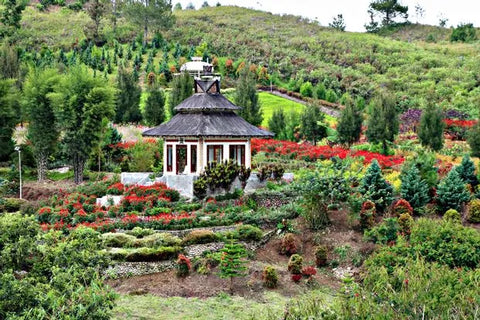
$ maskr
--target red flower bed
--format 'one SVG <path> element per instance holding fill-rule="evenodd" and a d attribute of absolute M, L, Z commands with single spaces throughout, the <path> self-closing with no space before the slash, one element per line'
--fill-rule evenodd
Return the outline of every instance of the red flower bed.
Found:
<path fill-rule="evenodd" d="M 321 146 L 314 146 L 308 143 L 299 144 L 295 142 L 264 139 L 252 139 L 251 143 L 252 151 L 257 152 L 263 152 L 293 159 L 297 159 L 311 161 L 315 161 L 318 159 L 329 159 L 333 157 L 338 157 L 342 159 L 349 157 L 363 157 L 365 165 L 369 163 L 376 158 L 382 168 L 395 166 L 404 162 L 404 158 L 400 156 L 387 156 L 377 153 L 366 151 L 362 151 L 350 150 L 339 147 Z"/>
<path fill-rule="evenodd" d="M 113 145 L 108 145 L 112 148 L 121 149 L 129 149 L 136 145 L 137 141 L 126 141 L 128 142 L 123 142 L 117 143 Z M 157 140 L 154 138 L 144 138 L 142 141 L 145 143 L 149 143 L 153 144 L 157 143 Z"/>
<path fill-rule="evenodd" d="M 455 126 L 460 127 L 470 127 L 476 124 L 477 121 L 473 120 L 466 120 L 448 119 L 444 119 L 444 121 L 447 127 Z"/>

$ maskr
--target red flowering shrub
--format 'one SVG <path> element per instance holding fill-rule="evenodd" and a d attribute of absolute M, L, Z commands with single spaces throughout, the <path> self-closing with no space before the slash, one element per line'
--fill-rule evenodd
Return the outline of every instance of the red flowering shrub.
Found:
<path fill-rule="evenodd" d="M 183 254 L 179 254 L 178 256 L 176 270 L 177 268 L 176 275 L 179 277 L 185 277 L 189 275 L 191 271 L 191 264 L 190 259 L 189 259 L 185 256 Z"/>
<path fill-rule="evenodd" d="M 394 216 L 398 217 L 402 214 L 406 214 L 413 215 L 413 209 L 409 203 L 409 202 L 404 199 L 400 199 L 394 204 L 393 208 L 393 212 Z"/>
<path fill-rule="evenodd" d="M 297 282 L 298 282 L 302 279 L 302 275 L 300 274 L 292 274 L 291 277 L 292 281 Z"/>
<path fill-rule="evenodd" d="M 309 277 L 313 276 L 317 274 L 317 272 L 316 268 L 312 266 L 308 266 L 308 267 L 303 268 L 302 273 L 303 276 Z"/>
<path fill-rule="evenodd" d="M 375 159 L 378 161 L 380 166 L 384 168 L 400 164 L 404 162 L 404 158 L 400 156 L 387 156 L 377 153 L 359 150 L 350 150 L 338 147 L 324 146 L 314 146 L 308 143 L 304 143 L 300 144 L 295 142 L 274 140 L 270 139 L 251 139 L 251 147 L 253 152 L 265 152 L 267 156 L 271 155 L 291 159 L 297 159 L 309 161 L 315 161 L 318 159 L 329 159 L 333 157 L 338 157 L 342 159 L 349 157 L 353 157 L 355 158 L 362 157 L 365 164 L 369 163 Z"/>

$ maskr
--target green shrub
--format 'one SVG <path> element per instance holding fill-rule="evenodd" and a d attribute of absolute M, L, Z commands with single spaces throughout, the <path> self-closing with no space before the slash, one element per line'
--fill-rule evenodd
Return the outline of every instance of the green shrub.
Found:
<path fill-rule="evenodd" d="M 241 225 L 237 227 L 236 231 L 238 235 L 238 239 L 244 241 L 258 241 L 262 240 L 263 236 L 263 233 L 261 229 L 255 226 L 249 225 Z"/>
<path fill-rule="evenodd" d="M 360 226 L 362 230 L 368 230 L 372 228 L 374 226 L 375 222 L 375 215 L 376 211 L 375 209 L 375 205 L 372 201 L 368 200 L 362 204 L 362 207 L 360 213 Z"/>
<path fill-rule="evenodd" d="M 265 266 L 263 271 L 262 278 L 266 287 L 272 289 L 277 287 L 278 285 L 278 274 L 276 269 L 272 266 Z"/>
<path fill-rule="evenodd" d="M 131 235 L 138 238 L 142 238 L 146 236 L 151 235 L 155 232 L 153 229 L 148 228 L 134 227 L 133 229 L 126 232 L 129 235 Z"/>
<path fill-rule="evenodd" d="M 288 233 L 283 236 L 283 237 L 281 241 L 280 249 L 280 253 L 286 255 L 292 255 L 296 253 L 297 253 L 297 246 L 296 242 L 297 242 L 295 237 L 293 233 Z"/>
<path fill-rule="evenodd" d="M 469 42 L 475 40 L 476 40 L 476 31 L 472 23 L 464 23 L 457 25 L 457 27 L 453 29 L 450 37 L 450 41 L 455 42 Z"/>
<path fill-rule="evenodd" d="M 400 228 L 400 232 L 404 235 L 409 236 L 411 233 L 411 228 L 413 224 L 413 219 L 409 213 L 405 212 L 406 213 L 401 213 L 398 218 L 398 223 Z"/>
<path fill-rule="evenodd" d="M 300 274 L 302 273 L 303 265 L 303 257 L 298 254 L 293 254 L 290 258 L 288 264 L 288 271 L 292 274 Z"/>
<path fill-rule="evenodd" d="M 365 231 L 365 238 L 376 243 L 386 244 L 392 242 L 396 241 L 398 233 L 400 229 L 397 218 L 385 218 L 381 224 L 375 227 L 370 230 Z"/>
<path fill-rule="evenodd" d="M 415 165 L 409 165 L 403 169 L 400 176 L 401 180 L 401 188 L 400 190 L 402 198 L 409 202 L 409 203 L 417 213 L 420 208 L 421 208 L 427 204 L 430 199 L 428 192 L 429 192 L 429 187 L 427 182 L 422 178 L 418 169 Z"/>
<path fill-rule="evenodd" d="M 209 230 L 196 230 L 192 231 L 184 237 L 182 241 L 182 245 L 184 245 L 201 244 L 214 242 L 218 240 L 218 237 L 213 231 Z"/>
<path fill-rule="evenodd" d="M 316 266 L 319 267 L 323 267 L 327 265 L 328 250 L 326 246 L 320 245 L 322 246 L 317 246 L 314 253 L 315 255 Z"/>
<path fill-rule="evenodd" d="M 456 223 L 461 223 L 461 216 L 459 212 L 454 209 L 450 209 L 446 211 L 443 217 L 444 222 L 445 221 L 448 221 Z"/>
<path fill-rule="evenodd" d="M 304 82 L 300 87 L 300 94 L 304 97 L 313 97 L 313 87 L 311 82 L 307 81 L 308 82 Z"/>
<path fill-rule="evenodd" d="M 136 239 L 134 236 L 122 233 L 105 233 L 100 237 L 102 237 L 104 245 L 108 247 L 122 248 L 126 248 L 133 247 L 134 243 Z"/>
<path fill-rule="evenodd" d="M 159 261 L 168 260 L 177 257 L 177 256 L 181 249 L 180 247 L 162 247 L 158 248 L 143 248 L 135 249 L 131 251 L 126 255 L 125 260 L 129 262 L 144 262 Z"/>
<path fill-rule="evenodd" d="M 444 212 L 450 209 L 460 210 L 462 205 L 470 199 L 470 195 L 467 189 L 465 184 L 459 175 L 457 170 L 454 167 L 449 173 L 440 183 L 437 190 L 437 203 L 441 211 Z"/>
<path fill-rule="evenodd" d="M 375 207 L 379 213 L 383 212 L 389 206 L 393 199 L 392 195 L 393 193 L 393 189 L 391 185 L 386 182 L 382 175 L 380 167 L 376 159 L 374 159 L 368 169 L 359 188 L 359 192 L 364 195 L 365 198 L 370 200 L 375 203 Z"/>
<path fill-rule="evenodd" d="M 0 198 L 0 212 L 15 212 L 19 211 L 21 207 L 27 203 L 28 201 L 24 199 L 14 198 Z"/>
<path fill-rule="evenodd" d="M 397 217 L 398 217 L 403 214 L 413 215 L 413 209 L 409 203 L 409 202 L 404 199 L 398 199 L 393 206 L 393 215 Z"/>
<path fill-rule="evenodd" d="M 468 206 L 468 212 L 467 219 L 469 222 L 476 223 L 480 223 L 480 199 L 475 199 L 471 201 Z"/>
<path fill-rule="evenodd" d="M 140 239 L 136 239 L 133 244 L 134 247 L 148 247 L 153 248 L 165 246 L 178 246 L 182 243 L 181 239 L 168 233 L 155 233 L 144 237 Z"/>

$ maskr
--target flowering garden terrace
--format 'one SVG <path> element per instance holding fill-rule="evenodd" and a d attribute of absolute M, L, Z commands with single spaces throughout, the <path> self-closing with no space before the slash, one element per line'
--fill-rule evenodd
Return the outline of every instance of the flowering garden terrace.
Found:
<path fill-rule="evenodd" d="M 41 225 L 42 229 L 46 231 L 51 229 L 60 230 L 67 232 L 80 226 L 90 227 L 100 232 L 114 232 L 120 230 L 130 230 L 136 227 L 149 228 L 159 230 L 177 230 L 198 227 L 229 225 L 241 222 L 257 224 L 270 223 L 275 224 L 283 218 L 291 218 L 299 215 L 295 210 L 278 210 L 274 213 L 269 206 L 263 206 L 259 199 L 259 210 L 252 210 L 246 197 L 240 197 L 241 193 L 231 194 L 232 199 L 218 202 L 214 199 L 209 199 L 205 203 L 193 202 L 186 202 L 180 198 L 178 191 L 171 189 L 160 183 L 156 183 L 150 186 L 126 186 L 121 183 L 110 180 L 91 183 L 86 187 L 79 187 L 75 192 L 69 193 L 64 192 L 51 198 L 44 206 L 37 210 L 36 216 Z M 121 202 L 117 205 L 112 205 L 101 206 L 96 204 L 96 199 L 105 195 L 122 196 Z M 277 207 L 285 204 L 281 202 Z"/>
<path fill-rule="evenodd" d="M 268 156 L 273 156 L 282 158 L 303 160 L 308 161 L 312 161 L 329 159 L 336 157 L 343 159 L 348 157 L 355 158 L 362 158 L 365 164 L 371 163 L 375 158 L 382 168 L 387 168 L 402 164 L 405 159 L 401 156 L 390 156 L 368 151 L 358 150 L 351 150 L 338 147 L 332 147 L 327 145 L 323 146 L 315 146 L 308 143 L 300 143 L 288 141 L 284 141 L 269 139 L 252 139 L 252 151 L 257 153 L 260 152 L 264 152 Z"/>

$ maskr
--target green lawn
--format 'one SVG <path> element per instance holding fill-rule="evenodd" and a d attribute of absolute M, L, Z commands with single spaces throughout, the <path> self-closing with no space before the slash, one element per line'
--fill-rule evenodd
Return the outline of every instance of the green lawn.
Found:
<path fill-rule="evenodd" d="M 264 301 L 269 303 L 263 303 L 236 296 L 231 297 L 225 293 L 215 297 L 204 299 L 175 297 L 163 298 L 151 295 L 121 295 L 117 301 L 117 305 L 114 309 L 114 315 L 113 319 L 149 319 L 169 320 L 186 319 L 233 319 L 237 320 L 279 318 L 283 311 L 287 298 L 275 292 L 267 292 L 264 297 Z"/>
<path fill-rule="evenodd" d="M 262 127 L 268 127 L 268 121 L 273 114 L 274 110 L 281 108 L 288 115 L 291 111 L 301 113 L 305 107 L 304 105 L 275 95 L 267 92 L 259 92 L 259 100 L 261 105 L 261 109 L 263 113 L 263 118 Z"/>

